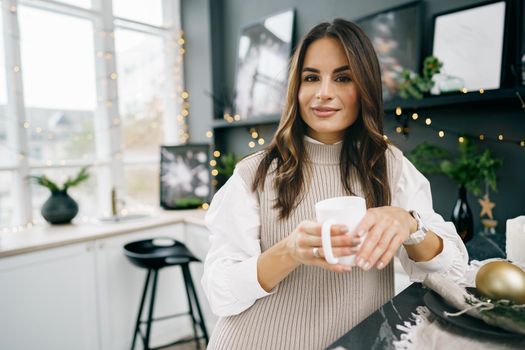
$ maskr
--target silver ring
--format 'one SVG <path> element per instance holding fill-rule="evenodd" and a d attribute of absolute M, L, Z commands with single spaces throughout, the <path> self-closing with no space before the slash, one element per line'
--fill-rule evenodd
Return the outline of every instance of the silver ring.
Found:
<path fill-rule="evenodd" d="M 313 256 L 317 258 L 320 258 L 319 249 L 318 247 L 314 247 L 312 250 Z"/>

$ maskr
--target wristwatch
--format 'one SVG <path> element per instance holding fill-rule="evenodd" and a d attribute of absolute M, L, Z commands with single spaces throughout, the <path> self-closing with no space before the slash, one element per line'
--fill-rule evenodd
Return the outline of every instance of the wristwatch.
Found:
<path fill-rule="evenodd" d="M 425 238 L 426 234 L 429 230 L 422 220 L 420 215 L 417 211 L 413 210 L 408 211 L 412 217 L 416 220 L 417 224 L 417 230 L 413 233 L 410 234 L 408 239 L 403 242 L 404 245 L 413 245 L 421 243 Z"/>

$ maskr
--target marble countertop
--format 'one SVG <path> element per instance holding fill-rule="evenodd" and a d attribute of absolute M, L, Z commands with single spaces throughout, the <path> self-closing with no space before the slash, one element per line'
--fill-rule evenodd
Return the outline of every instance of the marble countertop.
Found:
<path fill-rule="evenodd" d="M 194 210 L 158 211 L 148 216 L 132 219 L 123 220 L 115 222 L 92 221 L 84 222 L 75 222 L 72 224 L 51 226 L 47 224 L 36 225 L 18 232 L 0 233 L 0 258 L 6 257 L 77 243 L 106 238 L 118 235 L 179 223 L 184 223 L 204 226 L 204 216 L 206 211 L 201 209 Z"/>
<path fill-rule="evenodd" d="M 401 331 L 396 328 L 396 324 L 401 324 L 409 319 L 417 306 L 423 305 L 422 299 L 424 295 L 428 290 L 419 283 L 414 283 L 387 303 L 327 348 L 328 349 L 393 349 L 393 341 L 400 339 Z"/>
<path fill-rule="evenodd" d="M 359 324 L 353 328 L 334 343 L 326 349 L 393 349 L 393 341 L 400 339 L 401 332 L 395 326 L 411 320 L 411 316 L 415 311 L 417 306 L 424 305 L 423 297 L 428 290 L 419 283 L 413 283 L 408 287 Z M 469 260 L 484 260 L 490 258 L 505 258 L 505 234 L 500 233 L 492 234 L 477 233 L 466 245 L 469 255 Z"/>

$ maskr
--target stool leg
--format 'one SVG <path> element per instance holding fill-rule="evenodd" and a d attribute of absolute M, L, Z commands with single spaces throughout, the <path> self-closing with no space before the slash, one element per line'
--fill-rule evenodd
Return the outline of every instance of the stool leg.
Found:
<path fill-rule="evenodd" d="M 197 310 L 199 317 L 200 322 L 199 323 L 205 339 L 206 345 L 208 345 L 209 340 L 205 324 L 203 315 L 200 306 L 196 292 L 191 276 L 190 271 L 188 265 L 185 265 L 186 275 L 187 273 L 187 279 L 195 302 L 195 306 Z"/>
<path fill-rule="evenodd" d="M 131 350 L 134 350 L 137 333 L 137 331 L 138 333 L 140 328 L 140 324 L 143 308 L 147 292 L 151 273 L 151 269 L 148 269 L 147 276 L 146 278 L 144 287 L 140 304 L 136 322 L 134 330 L 133 338 L 131 348 Z"/>
<path fill-rule="evenodd" d="M 196 319 L 194 315 L 193 304 L 192 298 L 190 294 L 190 288 L 191 288 L 189 284 L 188 277 L 186 269 L 188 265 L 183 264 L 185 265 L 181 265 L 181 269 L 183 273 L 183 276 L 185 285 L 185 289 L 187 297 L 189 309 L 189 311 L 192 321 L 192 325 L 194 334 L 194 338 L 199 349 L 200 349 L 200 345 L 196 326 Z"/>
<path fill-rule="evenodd" d="M 149 345 L 153 314 L 154 304 L 155 300 L 157 283 L 158 271 L 156 268 L 154 271 L 153 269 L 153 277 L 152 275 L 153 282 L 150 299 L 150 306 L 148 312 L 147 328 L 146 332 L 146 336 L 144 340 L 144 350 L 148 350 L 150 349 Z"/>

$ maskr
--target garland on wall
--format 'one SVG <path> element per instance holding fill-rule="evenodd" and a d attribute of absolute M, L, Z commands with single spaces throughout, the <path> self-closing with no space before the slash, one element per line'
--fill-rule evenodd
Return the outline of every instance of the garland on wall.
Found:
<path fill-rule="evenodd" d="M 519 146 L 521 148 L 525 149 L 525 136 L 519 139 L 508 138 L 502 133 L 498 133 L 495 135 L 489 132 L 483 132 L 478 134 L 474 134 L 466 132 L 462 132 L 448 128 L 438 127 L 434 126 L 431 117 L 422 117 L 416 112 L 409 108 L 405 111 L 399 106 L 395 108 L 394 117 L 398 125 L 395 129 L 396 133 L 408 137 L 411 129 L 409 124 L 424 122 L 424 127 L 432 130 L 437 134 L 438 138 L 443 139 L 446 137 L 452 136 L 462 143 L 467 138 L 476 139 L 482 142 L 485 141 L 489 141 L 499 143 L 507 143 Z M 516 95 L 521 104 L 521 108 L 525 113 L 525 103 L 518 90 L 516 90 Z M 385 139 L 389 139 L 387 135 L 384 135 Z M 480 94 L 484 93 L 481 89 Z"/>

